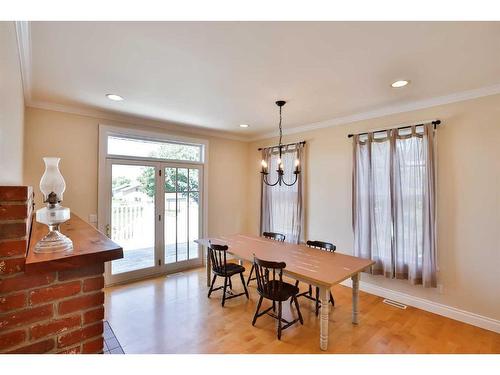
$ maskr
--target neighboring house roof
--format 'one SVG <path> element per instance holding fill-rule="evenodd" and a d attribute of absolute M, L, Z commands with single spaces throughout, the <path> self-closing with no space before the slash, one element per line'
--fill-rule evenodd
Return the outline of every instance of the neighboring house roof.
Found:
<path fill-rule="evenodd" d="M 137 192 L 140 186 L 140 183 L 135 183 L 131 184 L 124 184 L 116 187 L 112 189 L 113 193 L 121 193 L 124 195 L 126 195 L 132 193 Z"/>

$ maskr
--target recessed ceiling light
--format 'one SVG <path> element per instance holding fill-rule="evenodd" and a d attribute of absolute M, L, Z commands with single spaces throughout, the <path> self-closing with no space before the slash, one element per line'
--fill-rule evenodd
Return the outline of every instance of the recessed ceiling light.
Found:
<path fill-rule="evenodd" d="M 394 82 L 390 85 L 394 88 L 400 88 L 405 86 L 409 84 L 410 81 L 406 80 L 398 80 Z"/>
<path fill-rule="evenodd" d="M 122 101 L 125 99 L 119 95 L 115 94 L 106 94 L 106 97 L 111 100 L 116 101 Z"/>
<path fill-rule="evenodd" d="M 247 128 L 250 126 L 247 124 L 240 124 L 239 126 L 242 128 Z"/>

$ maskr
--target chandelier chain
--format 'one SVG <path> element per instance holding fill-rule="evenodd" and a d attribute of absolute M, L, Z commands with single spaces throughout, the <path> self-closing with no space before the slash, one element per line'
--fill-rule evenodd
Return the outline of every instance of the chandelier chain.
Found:
<path fill-rule="evenodd" d="M 279 135 L 280 133 L 279 140 L 279 144 L 281 150 L 282 140 L 282 108 L 280 105 L 279 110 Z"/>

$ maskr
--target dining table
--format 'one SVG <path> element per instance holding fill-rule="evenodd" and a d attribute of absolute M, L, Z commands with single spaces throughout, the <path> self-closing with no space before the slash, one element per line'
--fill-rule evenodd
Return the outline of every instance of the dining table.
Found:
<path fill-rule="evenodd" d="M 359 287 L 360 273 L 375 263 L 369 259 L 349 255 L 338 252 L 331 252 L 309 247 L 304 244 L 296 244 L 277 241 L 250 234 L 234 234 L 232 235 L 203 238 L 194 241 L 205 247 L 205 254 L 207 278 L 207 286 L 210 286 L 211 274 L 210 258 L 207 254 L 210 243 L 229 246 L 227 252 L 240 262 L 245 261 L 253 262 L 255 256 L 262 260 L 285 262 L 287 267 L 283 270 L 285 275 L 296 280 L 318 287 L 321 304 L 320 313 L 320 350 L 327 350 L 329 337 L 329 316 L 330 310 L 329 301 L 330 291 L 333 286 L 351 277 L 352 283 L 352 324 L 358 324 Z"/>

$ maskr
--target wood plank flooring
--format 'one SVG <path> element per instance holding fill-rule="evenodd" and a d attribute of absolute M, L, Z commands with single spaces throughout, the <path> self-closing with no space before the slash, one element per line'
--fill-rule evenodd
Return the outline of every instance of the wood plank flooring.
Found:
<path fill-rule="evenodd" d="M 258 319 L 255 328 L 251 323 L 258 297 L 255 288 L 255 280 L 249 287 L 250 301 L 244 297 L 227 300 L 224 309 L 220 304 L 221 291 L 214 292 L 211 298 L 207 299 L 206 274 L 203 267 L 195 270 L 106 289 L 106 318 L 110 323 L 125 353 L 322 353 L 319 348 L 319 319 L 315 316 L 313 302 L 305 299 L 300 299 L 301 311 L 304 318 L 304 325 L 295 325 L 285 330 L 279 342 L 276 337 L 276 321 L 270 317 L 264 316 Z M 351 324 L 351 289 L 343 286 L 336 286 L 332 290 L 336 303 L 330 314 L 330 337 L 328 353 L 500 353 L 500 334 L 485 330 L 411 307 L 403 310 L 384 304 L 381 298 L 360 291 L 360 323 L 357 327 Z M 296 312 L 285 302 L 284 313 L 286 319 L 295 316 Z M 235 278 L 232 285 L 236 291 L 243 290 L 240 281 Z"/>

